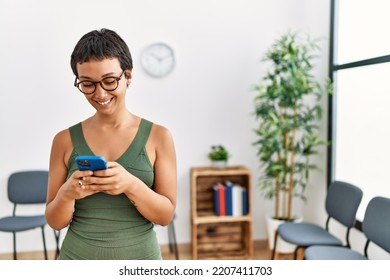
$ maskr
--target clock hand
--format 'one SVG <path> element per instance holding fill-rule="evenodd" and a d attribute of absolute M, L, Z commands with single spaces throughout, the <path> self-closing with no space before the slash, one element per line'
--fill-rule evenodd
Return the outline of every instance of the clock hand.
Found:
<path fill-rule="evenodd" d="M 173 56 L 170 54 L 168 54 L 162 57 L 160 57 L 160 61 L 167 59 L 167 58 L 171 58 Z"/>
<path fill-rule="evenodd" d="M 155 53 L 150 53 L 150 56 L 154 58 L 159 61 L 161 61 L 161 58 L 154 54 Z"/>

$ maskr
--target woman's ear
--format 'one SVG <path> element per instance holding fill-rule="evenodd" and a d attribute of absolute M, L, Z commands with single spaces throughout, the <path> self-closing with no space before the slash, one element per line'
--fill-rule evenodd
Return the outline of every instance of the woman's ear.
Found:
<path fill-rule="evenodd" d="M 132 71 L 130 69 L 126 69 L 125 71 L 125 75 L 126 79 L 131 79 L 132 75 Z"/>
<path fill-rule="evenodd" d="M 132 75 L 132 71 L 130 69 L 126 69 L 128 70 L 125 70 L 125 77 L 127 80 L 127 86 L 129 86 L 131 82 Z"/>

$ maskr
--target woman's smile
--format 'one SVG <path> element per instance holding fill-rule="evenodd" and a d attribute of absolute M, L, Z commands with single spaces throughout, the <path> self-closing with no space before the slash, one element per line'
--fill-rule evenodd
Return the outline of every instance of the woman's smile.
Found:
<path fill-rule="evenodd" d="M 113 99 L 113 96 L 112 98 L 104 100 L 94 100 L 95 102 L 102 106 L 106 106 L 110 104 Z"/>

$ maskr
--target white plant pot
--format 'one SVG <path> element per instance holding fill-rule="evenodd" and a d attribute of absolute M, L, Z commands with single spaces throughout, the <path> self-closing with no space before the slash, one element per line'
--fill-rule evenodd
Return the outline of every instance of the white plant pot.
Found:
<path fill-rule="evenodd" d="M 217 160 L 215 161 L 211 161 L 211 166 L 215 168 L 221 169 L 226 168 L 227 165 L 227 161 L 225 160 Z"/>
<path fill-rule="evenodd" d="M 268 244 L 271 251 L 273 250 L 275 233 L 279 225 L 285 222 L 281 220 L 273 219 L 271 214 L 266 214 L 267 236 L 268 234 Z M 279 237 L 278 236 L 276 252 L 285 254 L 292 253 L 295 251 L 296 245 L 294 245 L 283 240 Z M 301 215 L 299 218 L 298 218 L 293 222 L 302 222 L 303 219 Z"/>

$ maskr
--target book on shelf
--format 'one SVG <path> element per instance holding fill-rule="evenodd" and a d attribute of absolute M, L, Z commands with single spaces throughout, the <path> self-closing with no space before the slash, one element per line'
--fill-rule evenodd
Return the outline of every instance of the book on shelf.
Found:
<path fill-rule="evenodd" d="M 242 215 L 247 215 L 248 213 L 248 192 L 246 188 L 243 188 L 242 195 Z"/>
<path fill-rule="evenodd" d="M 226 196 L 225 202 L 226 200 L 226 215 L 229 216 L 233 216 L 233 190 L 234 184 L 229 181 L 225 183 L 225 187 L 226 191 L 225 192 Z"/>
<path fill-rule="evenodd" d="M 225 216 L 226 214 L 226 190 L 224 185 L 220 183 L 216 183 L 214 186 L 213 190 L 214 192 L 214 206 L 215 214 L 218 216 Z"/>
<path fill-rule="evenodd" d="M 242 187 L 239 185 L 235 184 L 233 187 L 233 216 L 242 216 L 242 203 L 243 187 Z"/>
<path fill-rule="evenodd" d="M 216 185 L 214 185 L 213 190 L 214 209 L 214 211 L 215 215 L 219 216 L 220 215 L 219 206 L 219 199 L 218 186 Z"/>
<path fill-rule="evenodd" d="M 214 185 L 214 208 L 216 216 L 240 216 L 248 214 L 248 194 L 247 189 L 238 184 L 233 183 L 227 180 L 224 184 L 219 182 Z"/>

